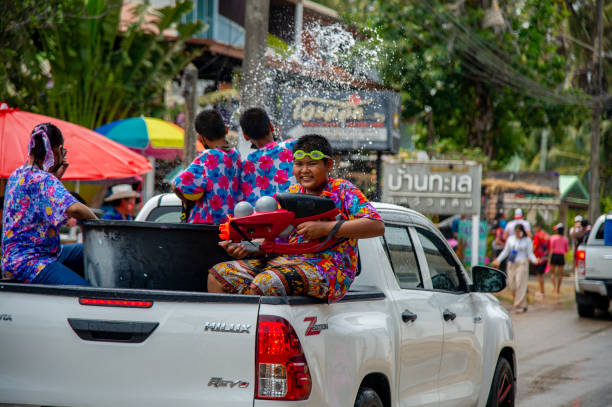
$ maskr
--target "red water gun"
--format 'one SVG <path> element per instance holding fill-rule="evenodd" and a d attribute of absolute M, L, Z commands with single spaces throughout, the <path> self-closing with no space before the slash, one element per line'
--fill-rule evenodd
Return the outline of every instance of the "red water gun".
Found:
<path fill-rule="evenodd" d="M 312 253 L 322 251 L 337 244 L 344 239 L 333 237 L 344 220 L 342 215 L 331 198 L 295 193 L 279 193 L 272 197 L 261 197 L 256 203 L 254 208 L 247 202 L 239 202 L 234 209 L 234 217 L 219 226 L 220 233 L 219 237 L 223 240 L 227 240 L 237 243 L 241 241 L 249 251 L 262 250 L 267 253 L 290 254 Z M 326 239 L 297 243 L 288 243 L 278 242 L 276 238 L 286 238 L 300 223 L 318 220 L 339 220 Z M 263 242 L 253 242 L 253 239 L 260 239 L 264 238 Z"/>

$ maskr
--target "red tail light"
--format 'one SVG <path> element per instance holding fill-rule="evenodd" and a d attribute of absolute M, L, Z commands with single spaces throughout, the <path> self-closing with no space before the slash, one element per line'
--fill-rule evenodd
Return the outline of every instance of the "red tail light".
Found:
<path fill-rule="evenodd" d="M 130 300 L 109 299 L 91 298 L 79 298 L 79 303 L 82 305 L 103 306 L 120 307 L 143 308 L 151 308 L 154 302 L 150 301 Z"/>
<path fill-rule="evenodd" d="M 576 255 L 576 272 L 578 275 L 585 276 L 586 272 L 586 267 L 585 260 L 586 256 L 584 250 L 577 250 Z"/>
<path fill-rule="evenodd" d="M 274 316 L 261 315 L 258 320 L 256 367 L 256 399 L 294 400 L 304 400 L 309 398 L 312 384 L 306 359 L 299 340 L 293 328 L 285 319 Z"/>

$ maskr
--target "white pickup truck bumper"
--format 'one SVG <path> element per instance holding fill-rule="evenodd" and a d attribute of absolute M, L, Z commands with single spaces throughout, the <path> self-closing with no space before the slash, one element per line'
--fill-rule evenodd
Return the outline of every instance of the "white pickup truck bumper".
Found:
<path fill-rule="evenodd" d="M 608 291 L 606 285 L 604 281 L 597 280 L 579 279 L 577 283 L 578 292 L 583 293 L 596 293 L 604 297 L 608 297 Z"/>

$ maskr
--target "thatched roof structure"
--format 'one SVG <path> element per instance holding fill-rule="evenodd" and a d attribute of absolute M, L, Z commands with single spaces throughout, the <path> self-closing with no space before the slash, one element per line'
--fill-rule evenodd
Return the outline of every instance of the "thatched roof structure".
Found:
<path fill-rule="evenodd" d="M 522 181 L 513 181 L 501 179 L 489 179 L 491 178 L 482 180 L 482 185 L 485 195 L 489 195 L 506 193 L 520 193 L 537 195 L 548 196 L 558 196 L 559 192 L 558 189 Z"/>

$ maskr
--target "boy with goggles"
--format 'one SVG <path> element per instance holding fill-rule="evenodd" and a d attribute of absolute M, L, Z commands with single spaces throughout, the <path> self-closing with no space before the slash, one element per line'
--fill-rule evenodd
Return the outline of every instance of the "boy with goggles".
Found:
<path fill-rule="evenodd" d="M 302 150 L 298 150 L 293 153 L 293 155 L 294 159 L 299 160 L 306 158 L 304 157 L 309 157 L 313 160 L 320 160 L 324 158 L 331 158 L 318 150 L 315 150 L 310 152 L 306 152 Z"/>
<path fill-rule="evenodd" d="M 357 239 L 374 237 L 383 235 L 385 229 L 382 220 L 374 208 L 360 190 L 347 180 L 329 177 L 333 166 L 332 149 L 327 139 L 319 135 L 306 135 L 297 140 L 293 148 L 293 172 L 299 184 L 290 186 L 288 192 L 330 197 L 345 218 L 340 221 L 311 221 L 300 224 L 287 239 L 291 243 L 298 243 L 327 237 L 334 232 L 334 237 L 345 238 L 337 245 L 321 252 L 298 255 L 282 255 L 266 258 L 244 259 L 248 256 L 260 256 L 264 253 L 249 253 L 242 244 L 230 244 L 226 240 L 219 243 L 230 255 L 238 260 L 217 264 L 209 270 L 208 285 L 209 292 L 279 296 L 304 295 L 325 299 L 329 302 L 336 302 L 345 295 L 354 279 L 358 262 Z"/>
<path fill-rule="evenodd" d="M 265 110 L 255 107 L 246 110 L 240 117 L 240 125 L 242 129 L 244 138 L 251 143 L 256 150 L 248 154 L 242 162 L 241 189 L 244 199 L 252 205 L 262 196 L 272 196 L 278 192 L 286 192 L 290 185 L 296 182 L 292 172 L 292 149 L 296 139 L 290 139 L 278 142 L 274 140 L 274 129 Z"/>

